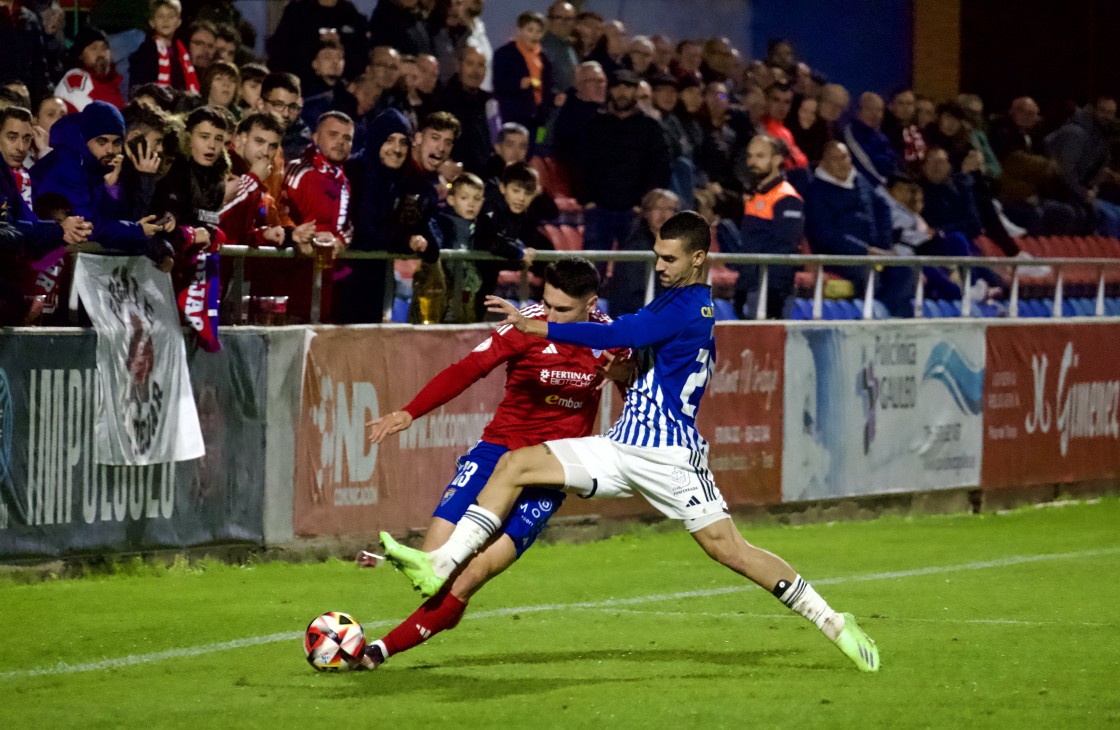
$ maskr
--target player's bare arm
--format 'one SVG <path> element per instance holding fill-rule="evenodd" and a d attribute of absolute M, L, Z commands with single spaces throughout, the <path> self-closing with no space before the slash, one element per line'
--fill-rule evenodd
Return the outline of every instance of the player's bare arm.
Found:
<path fill-rule="evenodd" d="M 370 444 L 379 444 L 390 435 L 398 433 L 409 428 L 413 422 L 413 417 L 406 411 L 395 411 L 384 416 L 366 423 L 367 439 Z"/>

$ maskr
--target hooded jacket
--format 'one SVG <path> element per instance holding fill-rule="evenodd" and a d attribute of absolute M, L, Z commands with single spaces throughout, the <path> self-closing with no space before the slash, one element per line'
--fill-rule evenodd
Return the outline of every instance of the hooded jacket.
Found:
<path fill-rule="evenodd" d="M 409 236 L 421 235 L 429 240 L 429 246 L 422 256 L 425 261 L 433 262 L 438 259 L 440 238 L 434 226 L 435 211 L 434 190 L 429 200 L 421 190 L 415 190 L 406 172 L 412 163 L 411 152 L 412 127 L 400 111 L 389 109 L 377 116 L 368 127 L 367 145 L 359 156 L 352 159 L 348 172 L 354 187 L 354 217 L 355 233 L 351 248 L 355 250 L 407 252 Z M 380 148 L 393 133 L 402 133 L 409 142 L 404 162 L 399 169 L 388 168 L 380 161 Z"/>
<path fill-rule="evenodd" d="M 73 215 L 81 216 L 93 224 L 92 240 L 106 247 L 132 254 L 146 253 L 148 240 L 140 223 L 118 219 L 122 214 L 122 205 L 102 179 L 110 171 L 93 156 L 81 134 L 79 123 L 81 114 L 71 114 L 63 117 L 50 130 L 50 140 L 52 151 L 31 169 L 35 198 L 51 193 L 60 195 L 70 203 Z"/>

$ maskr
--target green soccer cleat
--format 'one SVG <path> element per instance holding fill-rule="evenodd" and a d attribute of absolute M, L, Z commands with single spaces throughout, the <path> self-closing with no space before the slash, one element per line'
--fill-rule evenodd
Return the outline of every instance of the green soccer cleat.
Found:
<path fill-rule="evenodd" d="M 858 625 L 854 617 L 849 613 L 842 614 L 845 621 L 844 628 L 834 642 L 841 651 L 863 672 L 877 672 L 880 666 L 879 653 L 876 644 Z"/>
<path fill-rule="evenodd" d="M 379 536 L 385 553 L 386 560 L 403 573 L 412 582 L 414 589 L 420 592 L 423 597 L 427 598 L 436 594 L 447 580 L 435 574 L 431 559 L 428 553 L 401 545 L 386 532 L 382 531 Z"/>

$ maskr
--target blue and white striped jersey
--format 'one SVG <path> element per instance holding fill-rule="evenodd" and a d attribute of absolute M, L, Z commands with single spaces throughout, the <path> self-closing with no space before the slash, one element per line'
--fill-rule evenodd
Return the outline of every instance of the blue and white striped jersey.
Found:
<path fill-rule="evenodd" d="M 714 316 L 710 288 L 703 284 L 668 289 L 634 315 L 623 315 L 609 324 L 585 323 L 549 324 L 548 339 L 599 349 L 630 347 L 637 352 L 639 368 L 634 381 L 628 390 L 622 414 L 609 433 L 610 438 L 624 444 L 647 447 L 681 446 L 698 451 L 706 449 L 706 443 L 696 429 L 697 408 L 715 365 Z"/>

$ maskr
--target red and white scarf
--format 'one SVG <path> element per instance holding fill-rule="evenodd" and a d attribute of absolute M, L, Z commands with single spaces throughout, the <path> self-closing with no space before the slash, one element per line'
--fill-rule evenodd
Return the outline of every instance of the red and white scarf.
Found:
<path fill-rule="evenodd" d="M 185 90 L 189 93 L 198 94 L 200 90 L 198 78 L 191 58 L 181 41 L 175 40 L 175 51 L 178 56 L 183 73 Z M 156 44 L 158 55 L 158 68 L 157 85 L 164 87 L 171 87 L 171 60 L 170 49 L 162 39 L 157 37 Z"/>
<path fill-rule="evenodd" d="M 25 201 L 29 208 L 32 206 L 32 200 L 31 179 L 28 170 L 23 167 L 10 168 L 16 183 L 17 188 L 22 199 Z"/>

